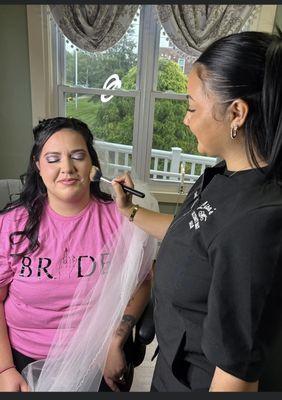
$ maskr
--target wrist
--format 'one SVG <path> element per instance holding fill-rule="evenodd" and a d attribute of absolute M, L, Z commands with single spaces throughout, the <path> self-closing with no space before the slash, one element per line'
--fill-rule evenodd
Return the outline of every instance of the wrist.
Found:
<path fill-rule="evenodd" d="M 0 375 L 5 372 L 12 369 L 16 368 L 15 365 L 11 365 L 0 369 Z"/>
<path fill-rule="evenodd" d="M 139 208 L 139 204 L 135 204 L 131 209 L 131 212 L 129 216 L 129 221 L 132 222 L 133 222 L 134 219 L 136 214 L 138 211 L 140 207 Z"/>
<path fill-rule="evenodd" d="M 126 337 L 122 337 L 116 334 L 114 334 L 110 345 L 111 350 L 116 349 L 120 349 L 122 350 L 124 346 L 127 339 Z"/>
<path fill-rule="evenodd" d="M 122 319 L 120 324 L 113 336 L 112 340 L 111 345 L 116 346 L 122 348 L 130 335 L 135 324 L 136 324 L 136 320 L 134 316 L 127 314 L 125 314 Z"/>
<path fill-rule="evenodd" d="M 131 214 L 132 210 L 134 206 L 134 204 L 132 203 L 130 204 L 129 205 L 122 208 L 120 208 L 120 211 L 124 217 L 129 218 Z"/>

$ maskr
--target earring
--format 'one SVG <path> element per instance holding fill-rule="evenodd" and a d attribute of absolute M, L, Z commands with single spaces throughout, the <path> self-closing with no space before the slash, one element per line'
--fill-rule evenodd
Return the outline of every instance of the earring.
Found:
<path fill-rule="evenodd" d="M 231 127 L 230 136 L 232 140 L 236 138 L 238 134 L 238 126 L 233 126 L 235 127 Z"/>

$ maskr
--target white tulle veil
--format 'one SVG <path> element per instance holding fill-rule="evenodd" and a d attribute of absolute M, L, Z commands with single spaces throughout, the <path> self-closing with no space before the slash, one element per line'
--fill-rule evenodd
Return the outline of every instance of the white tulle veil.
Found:
<path fill-rule="evenodd" d="M 28 365 L 22 372 L 30 387 L 31 391 L 43 392 L 52 391 L 98 391 L 111 339 L 121 320 L 125 309 L 136 287 L 143 281 L 151 267 L 156 251 L 157 244 L 155 240 L 126 219 L 124 219 L 121 227 L 115 235 L 109 239 L 105 247 L 101 252 L 110 254 L 107 270 L 94 282 L 92 276 L 79 282 L 70 306 L 63 317 L 57 330 L 51 347 L 46 360 L 38 360 Z M 135 181 L 135 186 L 138 190 L 145 191 L 146 195 L 144 199 L 134 198 L 135 202 L 149 209 L 158 210 L 158 203 L 149 192 L 145 185 Z"/>

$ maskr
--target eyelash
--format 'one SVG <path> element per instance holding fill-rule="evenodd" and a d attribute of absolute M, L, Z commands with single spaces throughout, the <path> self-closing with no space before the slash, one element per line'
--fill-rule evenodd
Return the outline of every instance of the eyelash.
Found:
<path fill-rule="evenodd" d="M 84 154 L 79 154 L 81 155 L 74 155 L 73 154 L 72 159 L 77 160 L 83 160 L 84 158 Z"/>
<path fill-rule="evenodd" d="M 47 162 L 50 163 L 55 163 L 59 161 L 59 159 L 51 160 L 52 159 L 47 159 Z"/>
<path fill-rule="evenodd" d="M 71 158 L 74 160 L 80 161 L 84 159 L 84 155 L 73 155 Z M 50 163 L 55 163 L 60 161 L 59 157 L 58 159 L 47 159 L 47 162 Z"/>
<path fill-rule="evenodd" d="M 190 112 L 195 112 L 196 110 L 195 109 L 191 109 L 188 107 L 187 111 Z"/>

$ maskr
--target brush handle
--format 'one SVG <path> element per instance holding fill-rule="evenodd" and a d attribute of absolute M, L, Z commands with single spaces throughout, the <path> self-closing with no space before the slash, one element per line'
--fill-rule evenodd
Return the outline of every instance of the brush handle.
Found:
<path fill-rule="evenodd" d="M 120 183 L 120 184 L 125 192 L 128 192 L 141 198 L 144 198 L 145 196 L 145 194 L 139 191 L 125 185 Z"/>
<path fill-rule="evenodd" d="M 139 191 L 125 185 L 121 183 L 119 183 L 122 187 L 125 192 L 128 192 L 141 198 L 144 198 L 145 196 L 145 194 Z M 111 184 L 111 180 L 107 178 L 100 176 L 99 179 L 107 183 Z"/>

